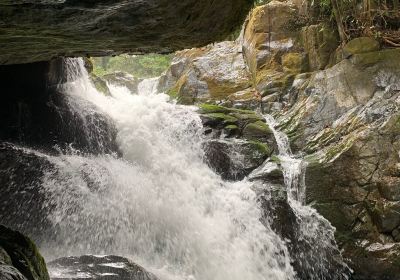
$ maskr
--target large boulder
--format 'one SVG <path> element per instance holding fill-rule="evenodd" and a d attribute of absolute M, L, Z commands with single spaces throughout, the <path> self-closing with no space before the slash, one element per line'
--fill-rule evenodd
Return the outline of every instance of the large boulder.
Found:
<path fill-rule="evenodd" d="M 203 146 L 205 153 L 205 160 L 208 165 L 225 180 L 241 180 L 252 171 L 259 166 L 271 155 L 272 151 L 268 145 L 264 143 L 256 141 L 248 141 L 236 139 L 215 139 L 204 142 Z"/>
<path fill-rule="evenodd" d="M 27 237 L 16 231 L 14 231 L 4 226 L 0 225 L 0 279 L 9 280 L 50 280 L 49 276 L 44 259 L 43 259 L 34 243 Z"/>
<path fill-rule="evenodd" d="M 145 1 L 139 0 L 119 1 L 107 0 L 95 1 L 85 0 L 79 1 L 73 0 L 59 1 L 55 0 L 45 1 L 26 0 L 22 1 L 1 0 L 0 5 L 0 40 L 2 44 L 2 50 L 0 56 L 0 64 L 17 64 L 48 60 L 58 56 L 102 56 L 130 52 L 128 53 L 170 52 L 180 49 L 205 45 L 225 38 L 241 24 L 254 1 L 250 0 L 223 0 L 219 1 L 193 0 L 176 1 L 164 0 L 151 0 Z"/>
<path fill-rule="evenodd" d="M 273 152 L 277 150 L 274 135 L 262 116 L 252 111 L 225 107 L 216 105 L 201 104 L 199 111 L 207 137 L 203 144 L 203 148 L 205 152 L 205 161 L 216 173 L 220 174 L 223 179 L 232 180 L 241 180 L 251 172 L 262 164 Z"/>
<path fill-rule="evenodd" d="M 0 183 L 1 187 L 0 206 L 0 222 L 5 225 L 29 235 L 37 242 L 39 242 L 51 239 L 52 228 L 51 223 L 48 219 L 51 207 L 46 201 L 46 197 L 42 185 L 42 178 L 46 172 L 53 170 L 53 164 L 47 159 L 45 155 L 41 155 L 32 151 L 6 143 L 0 143 Z"/>
<path fill-rule="evenodd" d="M 65 70 L 72 67 L 76 72 L 82 71 L 81 62 L 75 59 L 56 59 L 51 61 L 26 64 L 10 65 L 0 65 L 0 78 L 2 86 L 2 101 L 0 105 L 0 140 L 36 147 L 48 151 L 56 152 L 60 149 L 68 149 L 72 147 L 83 152 L 94 153 L 118 153 L 118 148 L 116 142 L 116 129 L 109 117 L 79 96 L 70 96 L 63 89 L 63 84 L 70 82 L 78 78 Z"/>
<path fill-rule="evenodd" d="M 206 102 L 211 102 L 238 99 L 234 94 L 238 92 L 246 91 L 251 93 L 251 85 L 239 42 L 233 41 L 227 41 L 207 46 L 202 48 L 192 49 L 177 52 L 172 62 L 171 66 L 162 78 L 159 86 L 162 91 L 166 91 L 171 96 L 177 98 L 179 103 L 186 104 L 190 104 Z"/>
<path fill-rule="evenodd" d="M 52 280 L 77 279 L 83 279 L 98 280 L 102 279 L 113 280 L 157 280 L 158 278 L 151 273 L 147 272 L 144 268 L 136 264 L 130 260 L 124 257 L 109 255 L 103 256 L 85 255 L 78 257 L 64 257 L 53 261 L 49 263 L 49 271 Z"/>
<path fill-rule="evenodd" d="M 278 111 L 282 109 L 283 100 L 287 90 L 292 83 L 295 75 L 304 72 L 308 70 L 308 63 L 307 54 L 304 50 L 301 39 L 300 32 L 305 23 L 299 12 L 298 7 L 291 2 L 287 1 L 272 1 L 267 4 L 256 7 L 249 15 L 244 27 L 242 42 L 243 42 L 243 52 L 245 60 L 251 75 L 252 83 L 256 91 L 262 98 L 262 107 L 265 112 Z"/>

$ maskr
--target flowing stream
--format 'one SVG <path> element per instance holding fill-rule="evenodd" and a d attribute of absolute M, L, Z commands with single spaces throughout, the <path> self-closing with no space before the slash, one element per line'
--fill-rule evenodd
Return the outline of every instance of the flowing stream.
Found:
<path fill-rule="evenodd" d="M 307 279 L 347 279 L 350 271 L 342 258 L 335 240 L 334 234 L 335 230 L 329 222 L 314 209 L 306 204 L 306 191 L 305 178 L 306 164 L 300 156 L 296 156 L 292 153 L 289 140 L 286 134 L 276 129 L 277 124 L 274 118 L 270 115 L 265 115 L 265 120 L 273 132 L 278 146 L 280 164 L 283 172 L 285 185 L 287 194 L 287 200 L 296 217 L 299 228 L 296 234 L 296 238 L 300 245 L 296 248 L 297 256 L 291 256 L 300 258 L 302 267 L 308 272 Z"/>
<path fill-rule="evenodd" d="M 94 111 L 107 115 L 116 126 L 118 147 L 123 155 L 103 154 L 97 155 L 83 154 L 72 147 L 69 152 L 56 156 L 42 155 L 55 165 L 55 170 L 46 172 L 43 182 L 47 198 L 53 208 L 49 218 L 57 230 L 56 237 L 43 246 L 42 251 L 48 260 L 67 255 L 98 254 L 114 254 L 129 257 L 162 279 L 227 280 L 296 279 L 285 242 L 267 226 L 260 222 L 261 212 L 250 181 L 225 182 L 204 163 L 201 145 L 204 136 L 200 119 L 194 108 L 187 106 L 180 106 L 170 102 L 168 95 L 155 93 L 157 79 L 147 80 L 140 85 L 138 95 L 133 95 L 125 88 L 110 85 L 112 96 L 104 96 L 93 87 L 80 59 L 70 59 L 68 68 L 71 79 L 59 87 L 67 96 L 71 107 L 83 118 Z M 95 122 L 86 125 L 96 126 Z"/>

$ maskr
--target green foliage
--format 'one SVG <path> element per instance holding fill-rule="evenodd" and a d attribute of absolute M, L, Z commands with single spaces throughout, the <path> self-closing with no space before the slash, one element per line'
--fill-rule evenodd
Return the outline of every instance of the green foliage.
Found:
<path fill-rule="evenodd" d="M 95 75 L 100 76 L 118 71 L 122 71 L 131 74 L 136 77 L 141 78 L 149 78 L 159 76 L 169 67 L 172 57 L 172 55 L 148 54 L 146 55 L 123 55 L 112 57 L 105 57 L 93 58 L 94 69 L 93 71 Z"/>

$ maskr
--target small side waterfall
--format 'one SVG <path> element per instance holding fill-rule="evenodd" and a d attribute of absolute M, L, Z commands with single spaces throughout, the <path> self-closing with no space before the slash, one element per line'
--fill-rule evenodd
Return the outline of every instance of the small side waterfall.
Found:
<path fill-rule="evenodd" d="M 306 193 L 305 176 L 306 164 L 301 157 L 293 156 L 290 146 L 290 142 L 286 134 L 276 129 L 277 124 L 274 118 L 270 115 L 265 115 L 266 122 L 270 127 L 274 134 L 278 146 L 280 163 L 284 177 L 284 182 L 287 193 L 287 201 L 292 210 L 295 215 L 298 226 L 298 230 L 295 235 L 299 243 L 292 252 L 292 258 L 301 259 L 300 264 L 308 274 L 306 279 L 348 279 L 350 271 L 342 258 L 334 237 L 335 228 L 323 217 L 317 211 L 306 204 Z"/>

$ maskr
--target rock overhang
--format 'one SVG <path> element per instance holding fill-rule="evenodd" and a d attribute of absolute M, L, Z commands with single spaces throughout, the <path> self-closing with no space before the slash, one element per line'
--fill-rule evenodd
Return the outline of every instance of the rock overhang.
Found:
<path fill-rule="evenodd" d="M 186 48 L 202 46 L 215 41 L 222 40 L 236 29 L 243 21 L 253 4 L 254 0 L 185 0 L 178 1 L 164 0 L 100 0 L 96 1 L 90 0 L 22 0 L 18 1 L 0 0 L 0 64 L 17 64 L 48 60 L 60 56 L 96 56 L 117 55 L 123 53 L 139 54 L 152 52 L 167 53 Z"/>

